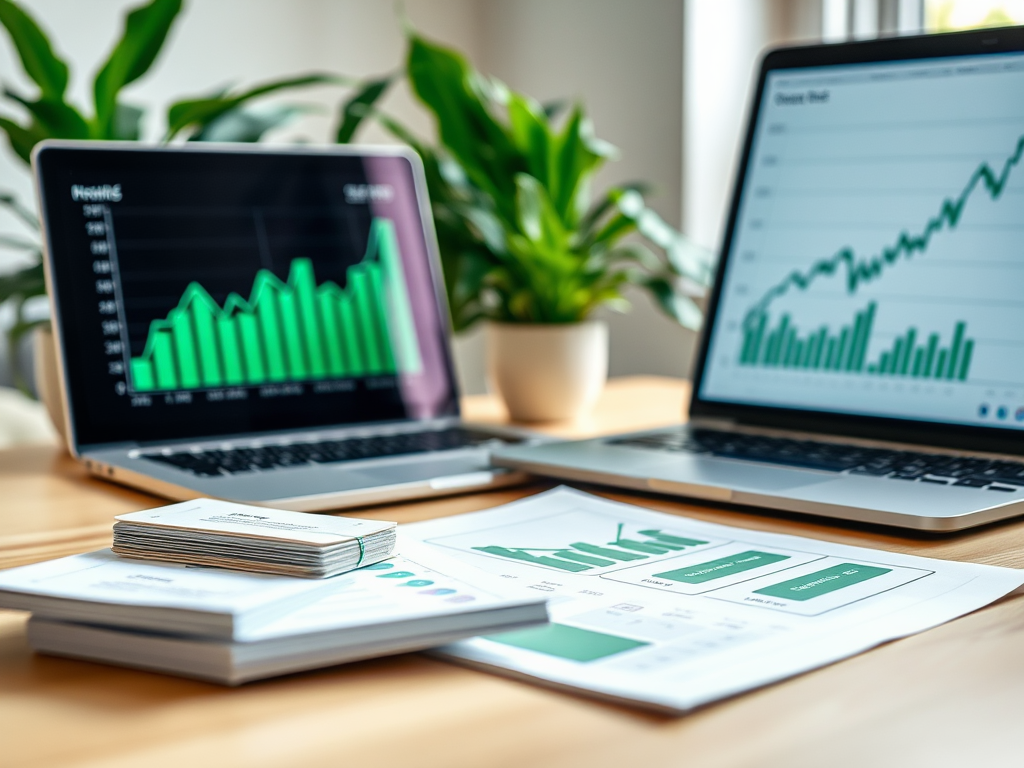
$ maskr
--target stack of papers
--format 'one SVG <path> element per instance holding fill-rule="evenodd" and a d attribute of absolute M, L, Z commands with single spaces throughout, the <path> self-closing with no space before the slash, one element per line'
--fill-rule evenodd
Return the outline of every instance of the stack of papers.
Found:
<path fill-rule="evenodd" d="M 443 553 L 549 597 L 553 622 L 545 627 L 462 641 L 441 650 L 447 657 L 554 685 L 672 712 L 681 712 L 831 663 L 889 641 L 931 628 L 993 602 L 1024 584 L 1024 570 L 936 560 L 708 523 L 613 502 L 567 489 L 558 489 L 494 509 L 404 526 L 402 531 Z"/>
<path fill-rule="evenodd" d="M 114 528 L 113 552 L 128 557 L 311 578 L 325 578 L 384 560 L 394 553 L 397 525 L 392 522 L 328 516 L 263 508 L 209 499 L 197 500 L 118 516 Z"/>
<path fill-rule="evenodd" d="M 543 624 L 548 620 L 544 596 L 520 591 L 411 541 L 402 543 L 403 555 L 323 581 L 144 562 L 117 557 L 107 550 L 0 572 L 0 607 L 33 611 L 28 633 L 31 646 L 40 652 L 167 672 L 232 685 L 270 676 L 446 644 L 475 635 L 508 631 Z"/>

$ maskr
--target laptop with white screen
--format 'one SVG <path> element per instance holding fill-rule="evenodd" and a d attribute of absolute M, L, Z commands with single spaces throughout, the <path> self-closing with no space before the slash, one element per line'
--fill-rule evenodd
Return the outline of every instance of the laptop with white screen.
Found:
<path fill-rule="evenodd" d="M 502 465 L 565 478 L 852 520 L 939 531 L 955 530 L 1024 513 L 1024 98 L 1024 27 L 955 34 L 783 49 L 769 52 L 762 61 L 695 373 L 689 425 L 620 437 L 500 451 L 494 461 Z"/>
<path fill-rule="evenodd" d="M 33 156 L 44 228 L 45 263 L 71 449 L 92 473 L 176 499 L 204 496 L 309 511 L 506 485 L 522 474 L 489 466 L 488 455 L 495 446 L 521 439 L 511 431 L 462 424 L 448 340 L 447 308 L 421 164 L 413 151 L 392 147 L 279 148 L 196 145 L 155 148 L 135 144 L 43 142 Z"/>

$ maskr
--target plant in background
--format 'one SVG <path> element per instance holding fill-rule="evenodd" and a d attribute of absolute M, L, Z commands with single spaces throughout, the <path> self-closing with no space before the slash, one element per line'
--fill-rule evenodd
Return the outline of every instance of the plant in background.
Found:
<path fill-rule="evenodd" d="M 455 331 L 465 330 L 482 319 L 506 323 L 563 324 L 583 322 L 597 307 L 629 308 L 622 291 L 630 284 L 646 288 L 669 315 L 691 329 L 699 326 L 703 315 L 693 300 L 710 280 L 711 256 L 682 237 L 644 204 L 642 184 L 617 185 L 592 202 L 590 185 L 594 173 L 615 153 L 614 147 L 594 137 L 592 125 L 579 104 L 567 111 L 560 105 L 544 106 L 473 69 L 461 55 L 411 34 L 405 72 L 413 90 L 435 118 L 441 147 L 431 148 L 383 113 L 376 117 L 398 137 L 414 146 L 424 159 Z M 629 233 L 637 233 L 642 237 L 624 243 Z M 654 245 L 664 253 L 659 257 L 648 245 Z"/>
<path fill-rule="evenodd" d="M 182 7 L 182 0 L 153 0 L 126 13 L 122 35 L 94 78 L 91 116 L 65 98 L 70 74 L 68 65 L 56 53 L 47 35 L 30 15 L 13 0 L 0 0 L 0 22 L 10 37 L 26 75 L 39 89 L 33 98 L 4 88 L 1 99 L 22 114 L 20 120 L 0 114 L 0 126 L 16 156 L 28 164 L 33 146 L 45 139 L 140 140 L 145 109 L 121 100 L 121 89 L 143 77 L 154 64 Z M 219 89 L 207 95 L 179 101 L 168 108 L 166 140 L 259 141 L 268 130 L 284 125 L 304 110 L 294 105 L 250 105 L 258 98 L 287 89 L 320 84 L 351 84 L 347 79 L 325 74 L 309 74 L 265 83 L 246 90 Z M 0 305 L 11 302 L 16 318 L 8 333 L 12 367 L 18 387 L 27 391 L 25 378 L 18 368 L 16 352 L 19 340 L 39 322 L 27 320 L 24 311 L 26 301 L 45 293 L 37 217 L 8 192 L 0 191 L 0 205 L 28 227 L 30 236 L 0 234 L 0 247 L 25 254 L 28 265 L 10 274 L 0 276 Z"/>

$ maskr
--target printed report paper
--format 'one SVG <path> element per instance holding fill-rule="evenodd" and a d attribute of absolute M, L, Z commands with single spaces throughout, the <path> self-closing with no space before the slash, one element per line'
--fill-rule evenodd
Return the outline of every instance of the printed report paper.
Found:
<path fill-rule="evenodd" d="M 878 644 L 928 629 L 989 604 L 1024 584 L 1024 571 L 976 564 L 941 561 L 713 524 L 647 510 L 562 488 L 493 509 L 405 526 L 404 533 L 507 580 L 548 595 L 552 623 L 545 627 L 479 638 L 446 646 L 441 653 L 461 660 L 668 711 L 681 712 L 848 657 Z"/>
<path fill-rule="evenodd" d="M 321 592 L 320 599 L 231 641 L 93 626 L 33 616 L 29 623 L 29 643 L 38 651 L 157 670 L 231 684 L 302 670 L 436 646 L 476 635 L 545 624 L 547 617 L 545 595 L 509 585 L 504 581 L 443 555 L 435 549 L 412 540 L 403 542 L 403 555 L 351 572 L 342 588 Z"/>
<path fill-rule="evenodd" d="M 27 611 L 54 619 L 231 638 L 270 622 L 319 598 L 323 591 L 337 588 L 350 582 L 349 574 L 316 580 L 121 558 L 107 549 L 29 565 L 0 572 L 0 607 Z"/>

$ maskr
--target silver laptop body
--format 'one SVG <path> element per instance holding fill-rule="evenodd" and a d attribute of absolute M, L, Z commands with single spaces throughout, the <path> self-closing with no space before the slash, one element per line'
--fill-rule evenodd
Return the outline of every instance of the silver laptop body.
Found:
<path fill-rule="evenodd" d="M 632 435 L 498 451 L 495 464 L 563 478 L 840 519 L 935 531 L 952 531 L 1024 514 L 1024 250 L 1021 228 L 1024 188 L 1024 28 L 769 51 L 762 63 L 695 373 L 689 425 Z"/>
<path fill-rule="evenodd" d="M 523 480 L 522 473 L 489 465 L 492 448 L 523 436 L 513 431 L 462 424 L 450 353 L 446 303 L 422 167 L 413 151 L 392 147 L 270 148 L 240 145 L 165 147 L 85 142 L 43 142 L 33 157 L 44 228 L 45 263 L 71 452 L 94 474 L 174 499 L 210 496 L 307 512 L 494 487 Z"/>

